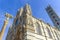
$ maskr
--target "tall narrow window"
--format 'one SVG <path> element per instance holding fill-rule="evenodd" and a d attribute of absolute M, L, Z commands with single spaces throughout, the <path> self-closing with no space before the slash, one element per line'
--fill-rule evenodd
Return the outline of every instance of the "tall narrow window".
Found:
<path fill-rule="evenodd" d="M 57 24 L 58 25 L 59 25 L 58 21 Z"/>
<path fill-rule="evenodd" d="M 36 30 L 38 34 L 42 35 L 41 28 L 39 24 L 40 23 L 36 23 Z"/>
<path fill-rule="evenodd" d="M 19 24 L 18 23 L 18 19 L 16 19 L 15 25 Z"/>
<path fill-rule="evenodd" d="M 55 16 L 52 17 L 55 18 Z"/>
<path fill-rule="evenodd" d="M 57 22 L 57 19 L 55 19 L 55 22 Z"/>

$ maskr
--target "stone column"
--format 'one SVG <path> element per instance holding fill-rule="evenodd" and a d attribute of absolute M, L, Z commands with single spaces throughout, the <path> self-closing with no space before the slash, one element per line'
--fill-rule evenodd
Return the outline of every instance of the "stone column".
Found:
<path fill-rule="evenodd" d="M 6 16 L 6 20 L 4 22 L 2 29 L 0 33 L 0 40 L 2 40 L 4 33 L 8 23 L 10 17 L 11 18 L 13 17 L 9 14 L 4 15 Z"/>

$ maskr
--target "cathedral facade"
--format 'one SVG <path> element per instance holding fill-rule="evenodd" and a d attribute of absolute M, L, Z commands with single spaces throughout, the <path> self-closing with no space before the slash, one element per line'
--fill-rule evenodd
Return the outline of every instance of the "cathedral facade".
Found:
<path fill-rule="evenodd" d="M 7 35 L 6 40 L 60 40 L 60 31 L 57 29 L 53 27 L 47 23 L 46 23 L 40 19 L 38 19 L 32 16 L 32 13 L 30 5 L 26 4 L 24 7 L 19 10 L 18 11 L 16 17 L 13 22 L 12 26 L 10 27 Z"/>

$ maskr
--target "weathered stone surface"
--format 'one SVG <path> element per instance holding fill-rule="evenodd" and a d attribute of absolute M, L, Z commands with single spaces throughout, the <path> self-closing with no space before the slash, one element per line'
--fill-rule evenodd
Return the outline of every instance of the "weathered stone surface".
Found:
<path fill-rule="evenodd" d="M 20 15 L 16 15 L 16 17 L 14 20 L 12 27 L 9 29 L 8 34 L 6 40 L 58 40 L 58 38 L 60 38 L 60 36 L 59 35 L 60 35 L 60 31 L 59 31 L 56 29 L 52 27 L 49 24 L 47 24 L 43 21 L 32 16 L 31 9 L 30 6 L 27 4 L 25 7 L 21 9 L 22 11 L 20 11 L 20 12 L 16 13 Z M 54 33 L 54 30 L 57 34 L 59 34 L 57 39 L 57 35 Z M 23 10 L 22 9 L 23 9 Z M 18 19 L 18 20 L 17 20 Z M 17 20 L 17 21 L 16 20 Z M 58 32 L 58 33 L 57 33 Z"/>

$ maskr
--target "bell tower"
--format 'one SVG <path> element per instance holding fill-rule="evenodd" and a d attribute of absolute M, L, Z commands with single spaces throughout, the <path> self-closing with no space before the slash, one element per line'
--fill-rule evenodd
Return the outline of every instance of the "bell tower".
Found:
<path fill-rule="evenodd" d="M 59 30 L 60 30 L 60 19 L 56 13 L 50 5 L 48 6 L 47 6 L 46 10 L 53 23 L 55 27 Z"/>

